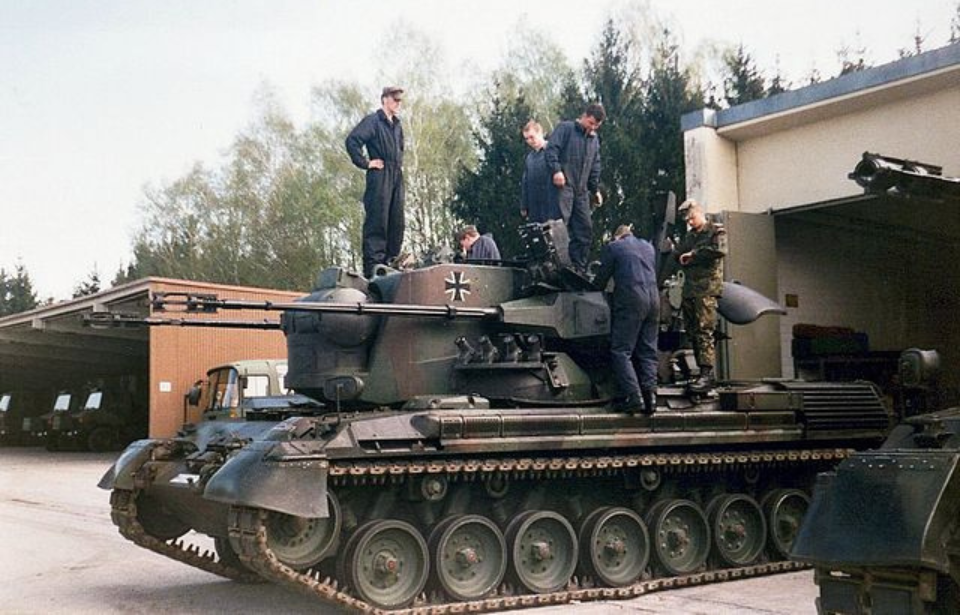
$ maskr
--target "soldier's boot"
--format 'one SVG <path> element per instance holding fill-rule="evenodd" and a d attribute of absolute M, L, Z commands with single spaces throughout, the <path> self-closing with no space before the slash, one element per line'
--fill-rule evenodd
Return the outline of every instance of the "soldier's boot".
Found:
<path fill-rule="evenodd" d="M 643 401 L 640 394 L 633 393 L 619 400 L 615 403 L 613 408 L 615 412 L 634 414 L 639 411 L 643 412 Z"/>
<path fill-rule="evenodd" d="M 700 375 L 689 387 L 691 391 L 701 393 L 711 391 L 714 387 L 715 381 L 712 366 L 702 366 L 700 369 Z"/>
<path fill-rule="evenodd" d="M 655 389 L 643 389 L 641 392 L 643 403 L 643 409 L 641 409 L 641 413 L 647 416 L 652 416 L 656 410 L 656 393 Z"/>

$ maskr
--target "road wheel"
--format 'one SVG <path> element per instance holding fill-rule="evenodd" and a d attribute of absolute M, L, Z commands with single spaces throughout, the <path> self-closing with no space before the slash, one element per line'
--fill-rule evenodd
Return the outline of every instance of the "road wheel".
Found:
<path fill-rule="evenodd" d="M 716 497 L 708 504 L 706 512 L 713 537 L 715 555 L 722 565 L 734 567 L 751 565 L 762 553 L 766 540 L 767 528 L 763 513 L 758 503 L 751 497 L 740 494 L 729 494 Z"/>
<path fill-rule="evenodd" d="M 633 511 L 620 507 L 605 507 L 595 510 L 587 516 L 580 530 L 580 555 L 582 568 L 605 585 L 611 587 L 621 587 L 631 584 L 637 580 L 647 566 L 650 555 L 650 546 L 648 530 L 641 518 Z"/>
<path fill-rule="evenodd" d="M 457 515 L 444 520 L 435 527 L 428 541 L 433 560 L 437 581 L 448 595 L 459 601 L 478 600 L 492 593 L 500 585 L 506 570 L 506 544 L 502 533 L 492 521 L 480 515 Z"/>
<path fill-rule="evenodd" d="M 778 559 L 787 559 L 802 522 L 810 503 L 809 497 L 802 491 L 795 489 L 781 489 L 770 492 L 763 500 L 762 507 L 765 514 L 769 531 L 769 542 L 772 553 Z"/>
<path fill-rule="evenodd" d="M 575 533 L 569 522 L 560 514 L 550 511 L 527 511 L 514 518 L 507 528 L 506 540 L 510 553 L 511 564 L 515 578 L 523 587 L 534 593 L 550 593 L 558 591 L 565 586 L 573 574 L 577 564 L 578 546 Z"/>
<path fill-rule="evenodd" d="M 680 499 L 671 499 L 657 502 L 647 514 L 647 522 L 654 547 L 653 551 L 661 572 L 671 576 L 691 574 L 700 569 L 706 561 L 710 548 L 710 529 L 703 511 L 692 501 Z"/>
<path fill-rule="evenodd" d="M 370 521 L 357 529 L 348 541 L 339 561 L 340 576 L 362 600 L 382 609 L 400 608 L 409 605 L 422 592 L 429 575 L 429 554 L 426 542 L 417 529 L 408 523 L 396 519 Z"/>

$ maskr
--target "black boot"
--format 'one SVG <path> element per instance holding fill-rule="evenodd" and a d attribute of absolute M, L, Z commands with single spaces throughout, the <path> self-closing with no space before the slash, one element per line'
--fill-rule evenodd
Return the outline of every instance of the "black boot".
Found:
<path fill-rule="evenodd" d="M 615 403 L 613 408 L 615 412 L 626 413 L 632 414 L 643 410 L 643 401 L 640 394 L 634 393 L 622 398 Z"/>
<path fill-rule="evenodd" d="M 641 392 L 644 407 L 641 411 L 641 413 L 647 416 L 652 416 L 656 410 L 656 389 L 643 389 Z"/>
<path fill-rule="evenodd" d="M 712 366 L 704 366 L 700 368 L 700 375 L 689 387 L 691 391 L 698 392 L 706 392 L 713 389 L 715 383 Z"/>

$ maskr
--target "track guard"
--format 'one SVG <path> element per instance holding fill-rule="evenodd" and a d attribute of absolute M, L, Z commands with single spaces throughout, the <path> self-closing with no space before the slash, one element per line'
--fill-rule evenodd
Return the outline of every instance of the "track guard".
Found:
<path fill-rule="evenodd" d="M 328 462 L 321 452 L 311 450 L 302 443 L 292 443 L 269 441 L 255 441 L 235 454 L 209 480 L 204 491 L 204 498 L 232 505 L 255 507 L 307 518 L 325 518 L 329 515 L 327 493 Z"/>

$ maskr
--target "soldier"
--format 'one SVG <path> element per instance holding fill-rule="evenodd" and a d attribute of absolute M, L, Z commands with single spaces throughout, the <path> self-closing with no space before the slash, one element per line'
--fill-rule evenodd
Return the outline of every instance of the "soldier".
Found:
<path fill-rule="evenodd" d="M 569 255 L 574 267 L 582 272 L 586 270 L 592 238 L 591 199 L 598 205 L 603 201 L 598 189 L 601 169 L 598 130 L 605 118 L 605 109 L 598 103 L 589 104 L 577 120 L 561 122 L 552 133 L 547 145 L 545 155 L 554 186 L 560 190 L 559 208 L 570 234 Z"/>
<path fill-rule="evenodd" d="M 488 260 L 499 261 L 501 257 L 498 247 L 491 234 L 488 233 L 481 235 L 475 225 L 467 225 L 460 230 L 457 234 L 457 239 L 467 259 L 474 260 Z"/>
<path fill-rule="evenodd" d="M 525 143 L 531 148 L 525 158 L 524 171 L 521 184 L 521 217 L 527 221 L 541 223 L 561 217 L 558 201 L 558 191 L 552 182 L 552 178 L 546 163 L 545 153 L 547 142 L 544 136 L 542 125 L 531 119 L 521 130 Z"/>
<path fill-rule="evenodd" d="M 348 136 L 345 143 L 347 151 L 354 165 L 366 171 L 366 186 L 363 198 L 365 213 L 362 244 L 364 274 L 371 278 L 375 265 L 389 262 L 399 255 L 402 244 L 405 226 L 404 211 L 404 191 L 402 169 L 404 146 L 403 128 L 398 114 L 404 90 L 394 86 L 383 87 L 381 98 L 381 109 L 364 117 Z"/>
<path fill-rule="evenodd" d="M 713 388 L 715 359 L 714 332 L 716 327 L 718 300 L 722 293 L 723 275 L 722 260 L 726 253 L 725 233 L 722 227 L 707 220 L 703 206 L 691 199 L 681 204 L 679 211 L 686 219 L 689 229 L 683 240 L 674 248 L 674 253 L 685 274 L 681 309 L 687 334 L 692 344 L 700 375 L 690 388 L 698 392 L 704 392 Z"/>
<path fill-rule="evenodd" d="M 615 405 L 615 410 L 629 412 L 639 411 L 648 416 L 655 412 L 658 362 L 657 343 L 660 300 L 657 285 L 654 247 L 648 241 L 634 237 L 630 225 L 621 225 L 615 232 L 612 240 L 601 252 L 601 264 L 594 281 L 595 286 L 603 290 L 612 276 L 614 287 L 612 302 L 611 357 L 612 370 L 623 397 Z"/>

